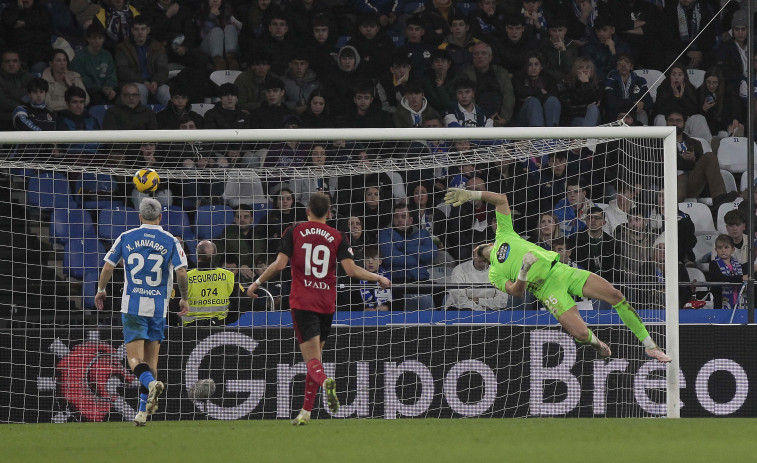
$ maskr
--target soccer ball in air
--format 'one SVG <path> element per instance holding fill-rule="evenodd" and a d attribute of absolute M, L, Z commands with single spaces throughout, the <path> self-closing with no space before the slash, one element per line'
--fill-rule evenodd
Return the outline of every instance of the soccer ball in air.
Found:
<path fill-rule="evenodd" d="M 144 168 L 136 172 L 133 177 L 133 181 L 138 191 L 147 193 L 156 191 L 160 181 L 159 174 L 154 170 L 150 168 Z"/>

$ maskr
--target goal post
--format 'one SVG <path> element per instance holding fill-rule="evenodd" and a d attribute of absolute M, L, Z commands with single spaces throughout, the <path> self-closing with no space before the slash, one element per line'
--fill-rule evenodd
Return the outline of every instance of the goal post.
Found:
<path fill-rule="evenodd" d="M 516 231 L 523 236 L 537 235 L 544 204 L 565 199 L 546 196 L 539 176 L 557 153 L 567 153 L 566 182 L 577 180 L 609 202 L 620 185 L 635 187 L 636 203 L 646 210 L 657 207 L 657 190 L 664 188 L 664 205 L 657 210 L 664 219 L 664 261 L 678 263 L 675 129 L 667 127 L 606 126 L 589 128 L 465 128 L 142 131 L 7 132 L 0 134 L 0 172 L 16 192 L 9 195 L 17 202 L 39 172 L 57 173 L 72 186 L 85 174 L 105 174 L 127 185 L 116 198 L 129 210 L 142 198 L 127 187 L 135 170 L 146 167 L 139 147 L 149 143 L 165 160 L 154 167 L 174 192 L 163 209 L 192 219 L 180 226 L 194 233 L 181 237 L 191 258 L 201 236 L 218 236 L 215 212 L 209 212 L 210 222 L 200 223 L 200 210 L 251 203 L 254 220 L 261 221 L 274 209 L 271 199 L 290 187 L 297 203 L 307 191 L 331 191 L 339 223 L 348 226 L 354 210 L 363 210 L 368 189 L 374 187 L 389 205 L 361 218 L 363 231 L 376 234 L 375 243 L 367 239 L 360 252 L 385 244 L 380 232 L 393 224 L 393 206 L 414 201 L 411 185 L 463 185 L 478 174 L 510 166 L 496 182 L 487 176 L 483 186 L 494 191 L 504 185 L 517 213 Z M 350 416 L 661 416 L 680 417 L 678 314 L 679 305 L 677 265 L 664 265 L 664 285 L 641 276 L 654 262 L 647 248 L 632 270 L 606 269 L 623 289 L 635 290 L 636 308 L 652 321 L 650 330 L 672 358 L 663 381 L 659 368 L 645 366 L 642 346 L 608 309 L 585 301 L 583 316 L 598 334 L 611 337 L 614 360 L 607 364 L 573 348 L 567 351 L 564 337 L 554 336 L 556 323 L 532 297 L 496 306 L 481 305 L 484 298 L 497 305 L 490 283 L 452 281 L 453 268 L 471 259 L 470 244 L 493 234 L 490 215 L 473 207 L 465 214 L 443 210 L 444 236 L 438 237 L 430 224 L 427 231 L 435 253 L 427 264 L 411 263 L 393 282 L 396 300 L 388 313 L 374 312 L 380 294 L 362 294 L 363 283 L 339 281 L 338 291 L 355 299 L 338 306 L 334 336 L 341 352 L 324 353 L 324 360 L 348 391 Z M 250 311 L 236 329 L 169 328 L 166 368 L 171 371 L 165 419 L 282 417 L 302 400 L 302 390 L 293 378 L 303 373 L 295 352 L 273 353 L 273 345 L 283 345 L 293 338 L 286 312 L 265 311 L 286 298 L 286 285 L 278 293 L 261 299 L 264 311 Z M 102 410 L 86 414 L 67 397 L 63 411 L 59 365 L 69 358 L 74 340 L 118 340 L 118 323 L 90 326 L 91 319 L 62 314 L 70 308 L 53 306 L 54 316 L 30 317 L 0 310 L 0 329 L 12 334 L 7 344 L 0 344 L 0 370 L 8 363 L 10 374 L 0 373 L 0 386 L 11 380 L 37 381 L 36 410 L 21 411 L 0 401 L 0 421 L 27 421 L 31 415 L 62 421 L 106 416 Z M 25 219 L 41 212 L 30 234 L 53 247 L 46 266 L 56 271 L 55 286 L 67 285 L 66 295 L 82 314 L 91 310 L 92 272 L 76 278 L 58 268 L 71 252 L 53 231 L 55 206 L 46 210 L 27 202 Z M 273 143 L 311 147 L 326 143 L 336 155 L 325 164 L 313 165 L 286 151 L 294 164 L 272 162 Z M 125 371 L 118 382 L 108 377 L 103 389 L 113 394 L 107 408 L 127 417 L 134 394 L 133 381 Z M 213 349 L 230 349 L 236 356 L 251 353 L 262 340 L 270 335 L 271 353 L 238 364 L 214 357 L 210 365 L 205 359 Z M 191 383 L 217 373 L 216 400 L 186 402 Z M 244 200 L 214 186 L 235 183 L 246 187 Z M 593 399 L 584 404 L 585 390 L 573 391 L 573 380 L 597 388 Z M 272 252 L 275 235 L 249 241 L 251 248 L 262 245 Z M 24 371 L 18 362 L 36 367 L 38 378 L 15 378 Z M 89 214 L 97 230 L 105 206 L 93 205 Z M 72 233 L 87 221 L 77 216 L 63 227 Z M 556 226 L 572 237 L 571 219 L 562 217 Z M 203 167 L 200 143 L 218 167 Z M 258 408 L 235 396 L 241 392 L 258 398 Z M 114 312 L 119 308 L 118 294 L 108 290 Z M 576 363 L 571 371 L 561 363 L 567 354 Z M 180 157 L 185 143 L 197 158 Z M 503 379 L 512 369 L 527 377 Z M 467 237 L 463 224 L 480 226 Z M 18 389 L 8 388 L 8 398 L 20 398 Z M 400 342 L 401 348 L 383 345 L 387 340 Z M 23 299 L 14 295 L 13 306 L 24 305 Z M 208 201 L 200 195 L 224 192 Z M 0 264 L 0 276 L 14 273 Z M 122 347 L 106 355 L 123 356 Z M 183 203 L 182 193 L 197 200 Z M 111 245 L 100 233 L 100 245 Z M 234 151 L 233 158 L 216 154 Z M 1 219 L 13 223 L 15 214 Z M 58 360 L 42 360 L 53 353 Z"/>

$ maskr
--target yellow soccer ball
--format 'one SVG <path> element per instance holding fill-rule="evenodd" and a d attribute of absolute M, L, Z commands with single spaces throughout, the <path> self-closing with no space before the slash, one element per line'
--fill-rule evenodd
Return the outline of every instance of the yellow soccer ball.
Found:
<path fill-rule="evenodd" d="M 149 168 L 143 168 L 136 172 L 133 177 L 133 181 L 138 191 L 147 193 L 156 191 L 160 182 L 159 174 L 153 169 Z"/>

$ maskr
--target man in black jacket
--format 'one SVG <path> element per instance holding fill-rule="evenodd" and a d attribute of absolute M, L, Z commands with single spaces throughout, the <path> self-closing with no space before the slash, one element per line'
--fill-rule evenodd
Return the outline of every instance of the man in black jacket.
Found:
<path fill-rule="evenodd" d="M 617 240 L 602 230 L 605 223 L 605 216 L 601 207 L 592 207 L 587 214 L 587 229 L 575 235 L 575 261 L 584 268 L 601 276 L 611 282 L 619 281 L 616 274 L 618 265 L 615 260 L 615 256 L 618 255 Z"/>

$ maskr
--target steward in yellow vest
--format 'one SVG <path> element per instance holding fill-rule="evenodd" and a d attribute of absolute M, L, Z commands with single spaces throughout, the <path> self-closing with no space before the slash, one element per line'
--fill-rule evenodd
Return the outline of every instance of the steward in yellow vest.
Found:
<path fill-rule="evenodd" d="M 232 298 L 233 293 L 238 292 L 238 287 L 235 283 L 234 275 L 231 271 L 224 269 L 211 267 L 216 250 L 215 245 L 210 241 L 203 241 L 197 245 L 197 254 L 198 268 L 188 271 L 189 287 L 188 295 L 189 313 L 181 318 L 184 326 L 190 324 L 208 326 L 223 324 L 228 314 L 233 299 L 236 307 L 236 298 Z"/>

